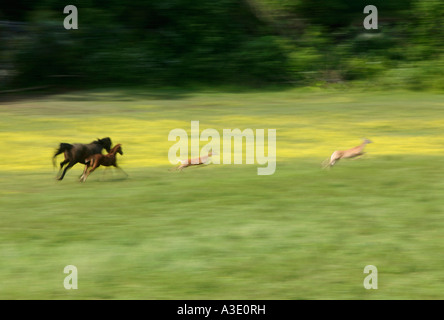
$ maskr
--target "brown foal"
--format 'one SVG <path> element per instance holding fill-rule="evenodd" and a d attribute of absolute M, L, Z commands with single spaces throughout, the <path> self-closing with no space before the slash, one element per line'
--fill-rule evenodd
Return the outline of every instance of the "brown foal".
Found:
<path fill-rule="evenodd" d="M 109 153 L 105 155 L 101 154 L 95 154 L 90 156 L 85 160 L 86 166 L 82 175 L 80 178 L 80 182 L 85 182 L 89 175 L 96 169 L 100 166 L 104 166 L 108 167 L 113 166 L 119 169 L 128 176 L 125 171 L 117 165 L 116 160 L 116 154 L 118 153 L 121 155 L 123 155 L 121 144 L 118 144 L 112 148 Z"/>

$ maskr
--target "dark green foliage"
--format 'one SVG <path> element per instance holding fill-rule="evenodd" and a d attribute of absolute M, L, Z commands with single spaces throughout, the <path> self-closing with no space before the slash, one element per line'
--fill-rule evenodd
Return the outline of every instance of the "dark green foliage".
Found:
<path fill-rule="evenodd" d="M 392 18 L 390 19 L 405 17 L 405 12 L 410 12 L 412 0 L 390 0 L 392 1 L 378 0 L 369 1 L 367 0 L 294 0 L 294 10 L 310 21 L 317 24 L 334 29 L 340 27 L 346 27 L 353 23 L 361 24 L 365 16 L 363 12 L 364 8 L 368 5 L 373 5 L 377 7 L 382 19 Z"/>
<path fill-rule="evenodd" d="M 206 1 L 194 1 L 172 0 L 159 2 L 142 0 L 134 1 L 124 4 L 119 1 L 77 1 L 71 2 L 79 9 L 79 30 L 67 30 L 63 29 L 63 8 L 58 1 L 43 1 L 37 6 L 35 15 L 45 16 L 44 12 L 51 12 L 51 25 L 45 25 L 41 19 L 27 27 L 26 37 L 19 43 L 15 61 L 19 81 L 24 82 L 51 82 L 51 76 L 67 75 L 76 76 L 83 82 L 110 84 L 139 83 L 170 84 L 180 85 L 190 82 L 213 82 L 217 83 L 238 81 L 259 82 L 279 81 L 285 78 L 286 70 L 286 57 L 262 24 L 251 11 L 246 3 L 238 0 Z"/>
<path fill-rule="evenodd" d="M 417 0 L 369 1 L 353 0 L 231 0 L 209 1 L 168 0 L 162 1 L 136 0 L 125 3 L 117 0 L 82 0 L 70 1 L 79 9 L 79 30 L 67 30 L 63 29 L 63 9 L 66 4 L 59 0 L 42 0 L 30 1 L 20 0 L 10 4 L 0 3 L 0 21 L 0 38 L 2 42 L 0 49 L 0 85 L 19 85 L 52 84 L 98 86 L 126 84 L 185 85 L 193 83 L 258 85 L 274 83 L 281 84 L 291 83 L 304 85 L 316 82 L 372 79 L 391 69 L 417 67 L 413 63 L 428 60 L 442 60 L 444 2 L 440 0 L 421 1 Z M 364 30 L 364 7 L 369 4 L 378 7 L 379 30 Z M 9 25 L 11 21 L 23 23 L 18 27 Z"/>

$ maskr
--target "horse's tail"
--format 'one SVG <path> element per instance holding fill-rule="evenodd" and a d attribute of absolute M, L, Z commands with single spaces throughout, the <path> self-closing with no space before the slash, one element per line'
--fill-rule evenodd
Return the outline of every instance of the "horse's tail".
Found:
<path fill-rule="evenodd" d="M 56 166 L 55 161 L 55 159 L 57 156 L 58 155 L 65 152 L 66 151 L 68 151 L 72 149 L 73 145 L 66 143 L 60 143 L 59 147 L 53 157 L 53 164 L 54 168 Z"/>

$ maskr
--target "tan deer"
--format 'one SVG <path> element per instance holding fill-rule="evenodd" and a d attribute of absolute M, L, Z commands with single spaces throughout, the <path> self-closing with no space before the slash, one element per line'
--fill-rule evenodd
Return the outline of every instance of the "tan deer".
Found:
<path fill-rule="evenodd" d="M 321 164 L 324 168 L 328 167 L 332 167 L 335 163 L 341 159 L 353 158 L 357 158 L 360 157 L 365 154 L 364 149 L 367 144 L 371 143 L 373 142 L 368 139 L 364 138 L 362 143 L 360 145 L 347 150 L 340 150 L 334 151 L 330 158 L 328 158 Z"/>
<path fill-rule="evenodd" d="M 181 171 L 185 168 L 190 166 L 201 165 L 207 163 L 210 156 L 211 157 L 213 155 L 217 155 L 217 153 L 213 152 L 212 149 L 210 149 L 208 155 L 196 158 L 189 158 L 185 160 L 179 160 L 179 161 L 181 164 L 177 167 L 170 169 L 170 171 L 175 169 L 176 170 Z"/>

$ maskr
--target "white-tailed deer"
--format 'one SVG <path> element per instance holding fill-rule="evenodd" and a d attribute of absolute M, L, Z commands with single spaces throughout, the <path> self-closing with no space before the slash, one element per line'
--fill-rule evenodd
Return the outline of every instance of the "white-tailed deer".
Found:
<path fill-rule="evenodd" d="M 217 155 L 217 153 L 216 153 L 211 150 L 207 153 L 209 154 L 204 156 L 196 158 L 189 158 L 185 160 L 179 160 L 179 161 L 181 164 L 177 167 L 170 169 L 170 171 L 173 169 L 181 171 L 185 168 L 190 166 L 201 165 L 207 163 L 210 156 L 211 157 L 213 155 Z"/>
<path fill-rule="evenodd" d="M 335 163 L 341 159 L 354 158 L 360 157 L 366 153 L 363 151 L 366 145 L 372 142 L 368 139 L 364 138 L 362 144 L 360 145 L 347 150 L 340 150 L 334 151 L 330 158 L 327 158 L 322 164 L 324 168 L 328 167 L 332 167 Z"/>

